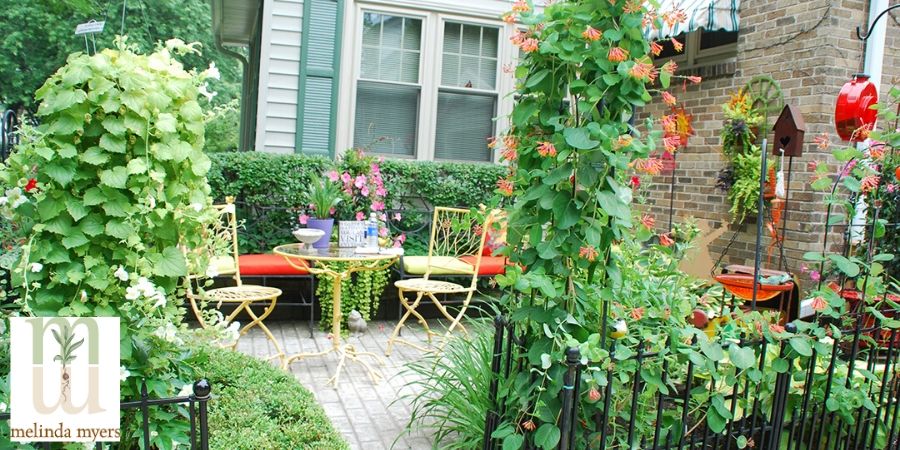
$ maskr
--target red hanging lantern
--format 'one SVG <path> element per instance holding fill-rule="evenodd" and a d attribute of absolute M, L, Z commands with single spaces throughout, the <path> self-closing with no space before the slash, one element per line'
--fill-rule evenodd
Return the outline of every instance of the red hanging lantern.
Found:
<path fill-rule="evenodd" d="M 864 74 L 856 74 L 849 82 L 845 83 L 839 94 L 835 110 L 835 125 L 837 133 L 842 140 L 849 141 L 856 130 L 864 126 L 869 130 L 873 129 L 877 116 L 877 111 L 869 108 L 878 102 L 878 94 L 875 85 L 869 81 L 869 76 Z"/>

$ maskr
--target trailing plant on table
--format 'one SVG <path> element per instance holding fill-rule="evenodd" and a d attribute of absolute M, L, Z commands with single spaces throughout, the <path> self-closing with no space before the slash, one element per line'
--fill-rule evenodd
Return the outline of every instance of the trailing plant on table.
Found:
<path fill-rule="evenodd" d="M 342 329 L 347 329 L 346 319 L 352 310 L 358 310 L 365 321 L 369 321 L 378 310 L 382 294 L 389 281 L 390 274 L 389 269 L 375 271 L 362 271 L 354 273 L 352 277 L 342 280 L 341 295 Z M 322 314 L 320 322 L 320 327 L 325 330 L 330 330 L 332 325 L 333 309 L 333 279 L 325 275 L 319 275 L 316 290 L 316 297 L 320 305 Z M 334 271 L 345 271 L 351 262 L 332 262 L 328 264 Z"/>
<path fill-rule="evenodd" d="M 108 49 L 92 56 L 74 54 L 36 93 L 42 125 L 28 132 L 17 150 L 0 169 L 0 184 L 11 187 L 0 202 L 2 214 L 19 227 L 26 241 L 13 271 L 12 282 L 22 314 L 38 316 L 121 316 L 122 397 L 138 399 L 140 380 L 145 379 L 152 397 L 172 396 L 174 388 L 193 379 L 188 363 L 192 357 L 179 336 L 184 310 L 180 305 L 179 285 L 187 273 L 187 263 L 180 247 L 200 248 L 207 224 L 214 219 L 205 175 L 211 163 L 203 152 L 204 134 L 203 114 L 198 98 L 198 85 L 214 72 L 186 72 L 172 54 L 197 53 L 195 47 L 174 39 L 150 55 L 138 54 L 121 38 L 116 49 Z M 185 418 L 166 409 L 151 408 L 149 421 L 156 425 L 151 445 L 164 449 L 189 442 Z M 134 414 L 125 416 L 123 431 L 133 432 Z M 198 267 L 206 267 L 202 256 L 192 255 Z"/>

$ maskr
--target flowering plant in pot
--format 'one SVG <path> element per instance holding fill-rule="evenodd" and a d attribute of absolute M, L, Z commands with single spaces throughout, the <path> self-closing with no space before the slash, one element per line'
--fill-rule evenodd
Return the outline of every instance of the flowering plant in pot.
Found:
<path fill-rule="evenodd" d="M 323 238 L 313 244 L 313 248 L 328 248 L 332 233 L 334 221 L 334 215 L 338 204 L 343 200 L 342 193 L 338 185 L 329 180 L 318 177 L 312 177 L 310 188 L 307 194 L 308 211 L 302 214 L 299 219 L 301 224 L 305 224 L 309 228 L 318 229 L 324 232 Z"/>

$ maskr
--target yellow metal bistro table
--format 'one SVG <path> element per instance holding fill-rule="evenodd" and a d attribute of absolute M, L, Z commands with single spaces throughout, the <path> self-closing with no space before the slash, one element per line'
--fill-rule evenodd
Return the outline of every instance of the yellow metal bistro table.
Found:
<path fill-rule="evenodd" d="M 337 353 L 340 357 L 335 375 L 327 382 L 336 388 L 342 370 L 347 360 L 359 363 L 365 368 L 372 382 L 378 383 L 384 376 L 360 358 L 366 356 L 373 358 L 380 366 L 385 363 L 373 352 L 358 351 L 352 344 L 341 345 L 341 323 L 342 319 L 341 302 L 341 282 L 356 272 L 382 270 L 388 268 L 398 260 L 399 255 L 392 253 L 357 253 L 356 249 L 331 247 L 327 249 L 317 249 L 307 245 L 298 243 L 279 246 L 274 249 L 274 253 L 285 257 L 289 264 L 300 270 L 307 270 L 313 274 L 323 274 L 333 279 L 332 347 L 320 352 L 308 352 L 292 355 L 284 360 L 284 368 L 287 368 L 295 361 L 310 357 L 326 356 L 331 353 Z M 331 263 L 351 263 L 343 270 L 335 269 Z"/>

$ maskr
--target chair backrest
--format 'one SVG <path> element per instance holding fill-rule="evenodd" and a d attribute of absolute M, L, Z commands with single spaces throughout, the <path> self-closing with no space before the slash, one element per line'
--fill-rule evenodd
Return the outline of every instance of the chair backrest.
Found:
<path fill-rule="evenodd" d="M 477 211 L 457 208 L 437 207 L 434 211 L 431 226 L 431 233 L 426 270 L 424 278 L 428 279 L 433 274 L 467 276 L 471 277 L 471 288 L 475 286 L 482 259 L 483 249 L 487 232 L 484 214 Z"/>
<path fill-rule="evenodd" d="M 204 255 L 208 258 L 208 268 L 205 274 L 193 272 L 189 275 L 193 278 L 200 278 L 212 276 L 232 275 L 239 287 L 242 283 L 240 273 L 236 210 L 233 197 L 227 197 L 224 204 L 212 205 L 218 213 L 218 218 L 205 230 L 204 245 L 199 248 L 195 248 L 189 251 Z"/>

